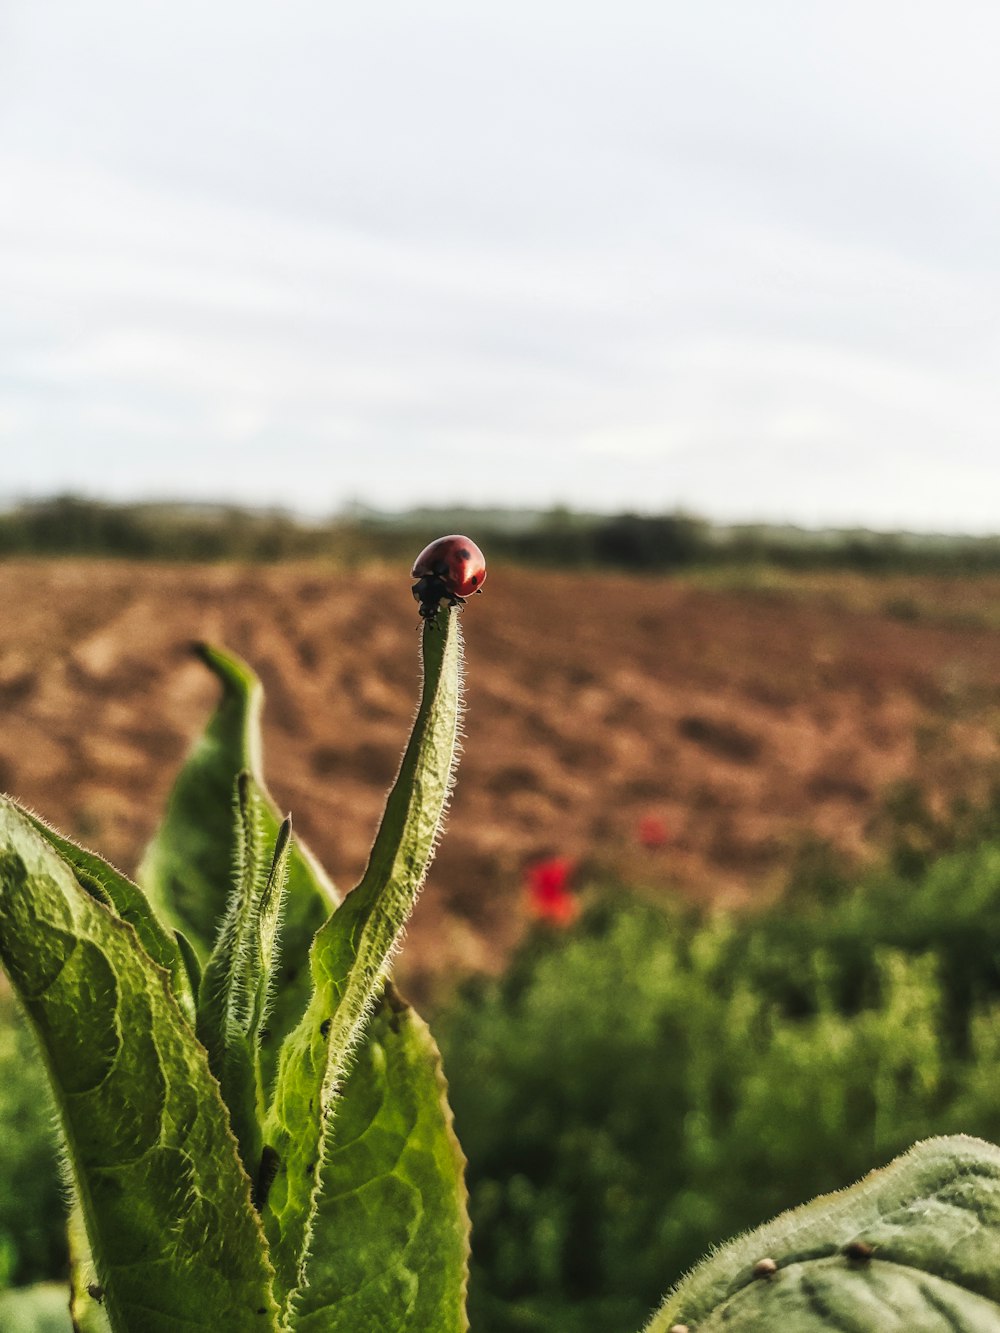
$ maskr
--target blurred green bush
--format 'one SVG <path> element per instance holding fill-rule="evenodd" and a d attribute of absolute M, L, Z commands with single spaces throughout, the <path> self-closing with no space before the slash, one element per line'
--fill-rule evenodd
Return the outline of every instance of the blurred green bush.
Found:
<path fill-rule="evenodd" d="M 1000 1140 L 996 1071 L 1000 1060 L 1000 841 L 977 841 L 918 863 L 905 859 L 849 888 L 824 856 L 806 857 L 783 903 L 753 918 L 704 920 L 662 910 L 620 891 L 594 894 L 578 925 L 568 933 L 540 930 L 528 940 L 502 979 L 468 984 L 434 1023 L 445 1057 L 459 1137 L 469 1158 L 474 1257 L 471 1315 L 477 1333 L 553 1329 L 563 1333 L 626 1333 L 640 1326 L 668 1285 L 715 1244 L 817 1193 L 844 1186 L 928 1134 L 962 1131 Z"/>
<path fill-rule="evenodd" d="M 843 1186 L 929 1133 L 969 1132 L 1000 1142 L 1000 834 L 1000 795 L 984 807 L 932 818 L 918 789 L 899 789 L 885 806 L 885 867 L 852 877 L 821 844 L 806 845 L 782 902 L 749 918 L 708 918 L 663 908 L 621 888 L 592 889 L 572 929 L 538 928 L 500 979 L 468 982 L 433 1020 L 445 1057 L 458 1131 L 469 1160 L 474 1256 L 471 1315 L 475 1333 L 634 1333 L 670 1283 L 714 1244 L 818 1192 Z M 0 981 L 0 1286 L 63 1276 L 66 1263 L 50 1104 L 40 1061 Z"/>
<path fill-rule="evenodd" d="M 57 1165 L 57 1141 L 54 1110 L 47 1079 L 33 1038 L 19 1015 L 4 979 L 0 976 L 0 1289 L 64 1275 L 67 1265 L 63 1200 Z"/>
<path fill-rule="evenodd" d="M 0 1293 L 0 1328 L 5 1333 L 72 1333 L 72 1323 L 69 1310 L 68 1288 L 65 1283 L 46 1283 L 30 1287 Z"/>

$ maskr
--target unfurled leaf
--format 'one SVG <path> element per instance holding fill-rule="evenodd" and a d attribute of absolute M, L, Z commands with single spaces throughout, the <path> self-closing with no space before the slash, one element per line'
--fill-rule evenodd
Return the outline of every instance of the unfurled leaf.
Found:
<path fill-rule="evenodd" d="M 295 1304 L 299 1288 L 310 1283 L 313 1214 L 329 1184 L 319 1173 L 319 1163 L 337 1148 L 336 1104 L 350 1059 L 371 1008 L 381 992 L 388 963 L 418 893 L 433 851 L 450 789 L 456 749 L 460 704 L 461 636 L 457 612 L 451 610 L 423 629 L 424 686 L 417 717 L 361 882 L 318 933 L 309 958 L 314 991 L 302 1022 L 283 1047 L 272 1108 L 265 1129 L 265 1141 L 279 1166 L 262 1213 L 277 1274 L 276 1290 L 286 1312 Z"/>
<path fill-rule="evenodd" d="M 202 973 L 201 963 L 192 945 L 182 931 L 176 928 L 173 932 L 187 976 L 192 996 L 197 997 L 200 988 Z"/>
<path fill-rule="evenodd" d="M 259 771 L 258 753 L 252 752 L 253 738 L 257 736 L 262 695 L 259 683 L 243 662 L 200 645 L 196 651 L 219 678 L 224 690 L 219 705 L 192 750 L 171 791 L 164 820 L 147 849 L 137 877 L 159 913 L 186 934 L 201 959 L 209 955 L 228 902 L 236 853 L 232 808 L 235 774 L 231 771 L 230 756 L 236 752 L 243 758 L 238 770 Z"/>
<path fill-rule="evenodd" d="M 277 1329 L 268 1260 L 248 1184 L 208 1060 L 170 990 L 168 973 L 151 961 L 133 928 L 81 887 L 72 868 L 14 805 L 0 801 L 0 958 L 45 1051 L 74 1178 L 87 1218 L 88 1235 L 108 1320 L 115 1333 L 177 1333 L 178 1329 L 233 1333 Z"/>
<path fill-rule="evenodd" d="M 320 1168 L 320 1186 L 306 1286 L 295 1299 L 295 1333 L 362 1333 L 366 1330 L 391 1330 L 395 1333 L 460 1333 L 468 1327 L 464 1308 L 469 1239 L 462 1154 L 454 1134 L 439 1055 L 426 1025 L 389 986 L 374 1015 L 338 1105 L 332 1147 Z"/>
<path fill-rule="evenodd" d="M 262 1155 L 261 1122 L 265 1108 L 259 1054 L 259 1042 L 269 990 L 279 914 L 287 876 L 291 820 L 283 821 L 268 866 L 263 857 L 260 830 L 263 801 L 252 776 L 244 770 L 237 781 L 237 823 L 238 853 L 235 880 L 229 905 L 214 948 L 204 970 L 199 991 L 197 1033 L 208 1054 L 210 1067 L 219 1081 L 246 1168 L 256 1180 Z"/>
<path fill-rule="evenodd" d="M 164 919 L 185 933 L 201 960 L 208 960 L 228 905 L 239 848 L 233 812 L 234 787 L 240 771 L 250 772 L 259 795 L 258 810 L 261 846 L 273 847 L 283 820 L 266 788 L 261 767 L 260 715 L 263 696 L 259 681 L 245 662 L 218 649 L 203 645 L 197 651 L 222 685 L 222 698 L 177 778 L 168 803 L 166 816 L 145 854 L 137 877 Z M 297 836 L 292 836 L 288 854 L 288 877 L 281 924 L 282 965 L 280 983 L 274 987 L 262 1053 L 265 1083 L 271 1082 L 281 1041 L 300 1019 L 311 991 L 307 960 L 311 940 L 338 900 L 332 884 Z"/>
<path fill-rule="evenodd" d="M 1000 1149 L 981 1140 L 962 1136 L 928 1140 L 847 1190 L 819 1198 L 726 1245 L 680 1283 L 648 1326 L 647 1333 L 665 1333 L 681 1325 L 696 1333 L 755 1333 L 770 1329 L 810 1333 L 1000 1333 Z"/>

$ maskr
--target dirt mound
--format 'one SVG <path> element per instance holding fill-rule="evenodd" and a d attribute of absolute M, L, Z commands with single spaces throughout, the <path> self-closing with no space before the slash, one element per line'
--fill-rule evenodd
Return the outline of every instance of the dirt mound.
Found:
<path fill-rule="evenodd" d="M 886 786 L 916 776 L 932 795 L 979 792 L 1000 760 L 1000 580 L 863 580 L 854 576 L 786 579 L 780 587 L 733 587 L 608 575 L 546 574 L 497 567 L 466 616 L 468 672 L 464 755 L 446 837 L 412 927 L 401 968 L 406 977 L 495 964 L 524 926 L 521 873 L 531 859 L 557 854 L 616 868 L 625 880 L 741 905 L 776 886 L 807 831 L 859 857 Z M 415 708 L 418 679 L 416 615 L 405 575 L 372 567 L 348 575 L 321 566 L 173 567 L 117 563 L 17 561 L 0 564 L 0 785 L 127 869 L 134 867 L 179 764 L 213 704 L 215 684 L 188 650 L 192 639 L 207 638 L 245 655 L 264 681 L 267 768 L 274 793 L 342 886 L 356 883 Z"/>

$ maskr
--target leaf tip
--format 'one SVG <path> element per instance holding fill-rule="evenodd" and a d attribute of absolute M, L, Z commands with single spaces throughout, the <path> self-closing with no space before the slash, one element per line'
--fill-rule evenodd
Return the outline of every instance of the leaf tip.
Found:
<path fill-rule="evenodd" d="M 285 816 L 279 828 L 276 837 L 274 855 L 274 860 L 278 859 L 284 851 L 291 838 L 293 827 L 291 814 L 290 813 Z"/>

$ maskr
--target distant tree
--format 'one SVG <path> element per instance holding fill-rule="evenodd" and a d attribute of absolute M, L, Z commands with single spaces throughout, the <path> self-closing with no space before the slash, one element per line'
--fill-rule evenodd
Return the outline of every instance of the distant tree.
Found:
<path fill-rule="evenodd" d="M 627 513 L 605 520 L 597 529 L 594 538 L 595 556 L 602 562 L 636 569 L 664 569 L 692 563 L 705 553 L 707 545 L 708 525 L 703 521 L 681 513 L 657 516 L 643 516 Z"/>

